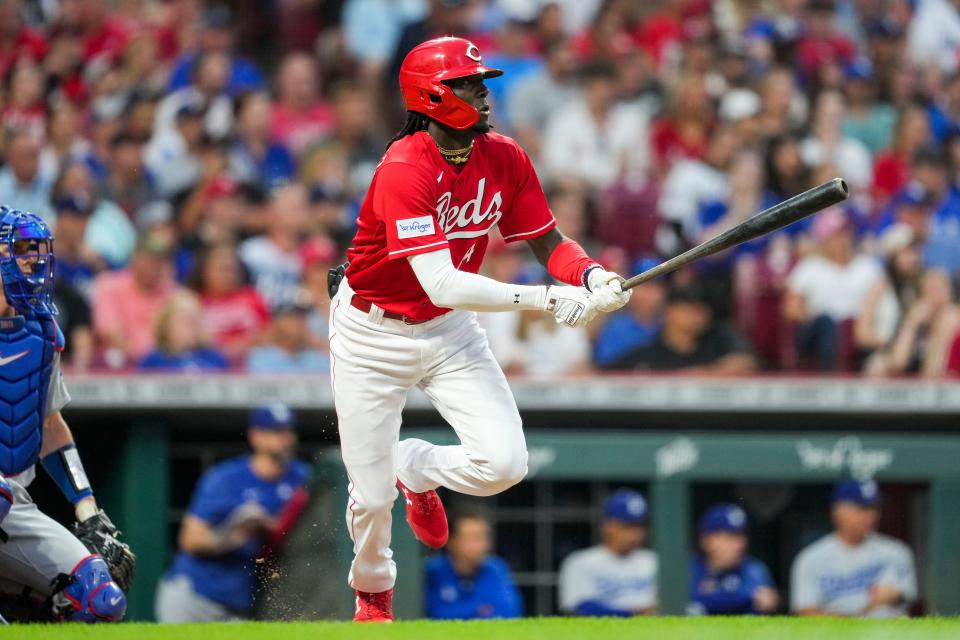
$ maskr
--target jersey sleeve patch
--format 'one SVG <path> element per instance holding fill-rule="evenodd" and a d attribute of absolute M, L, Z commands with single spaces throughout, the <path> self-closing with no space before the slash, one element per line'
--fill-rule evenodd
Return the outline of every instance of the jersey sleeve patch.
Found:
<path fill-rule="evenodd" d="M 420 217 L 396 220 L 397 234 L 397 239 L 406 239 L 427 236 L 435 235 L 435 226 L 433 216 L 420 216 Z"/>
<path fill-rule="evenodd" d="M 432 177 L 423 168 L 397 163 L 382 166 L 378 174 L 372 200 L 375 215 L 383 222 L 386 237 L 387 259 L 396 259 L 436 249 L 447 244 L 440 224 L 436 220 L 435 192 L 437 187 Z"/>

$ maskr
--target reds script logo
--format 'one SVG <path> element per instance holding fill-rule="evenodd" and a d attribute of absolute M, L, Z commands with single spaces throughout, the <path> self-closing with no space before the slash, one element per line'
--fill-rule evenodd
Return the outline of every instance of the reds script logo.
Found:
<path fill-rule="evenodd" d="M 478 183 L 476 196 L 459 206 L 451 206 L 452 193 L 448 191 L 442 194 L 437 201 L 437 221 L 448 239 L 478 237 L 486 234 L 502 217 L 501 207 L 502 203 L 501 191 L 497 191 L 488 202 L 484 203 L 486 178 L 481 178 Z M 485 225 L 483 229 L 467 229 L 481 224 Z"/>

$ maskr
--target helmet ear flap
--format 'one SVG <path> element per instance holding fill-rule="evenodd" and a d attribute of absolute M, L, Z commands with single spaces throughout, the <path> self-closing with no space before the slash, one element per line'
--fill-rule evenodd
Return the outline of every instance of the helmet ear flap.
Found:
<path fill-rule="evenodd" d="M 421 81 L 414 84 L 411 78 L 408 89 L 404 90 L 404 99 L 408 110 L 424 114 L 444 125 L 461 130 L 470 129 L 479 119 L 479 113 L 470 105 L 456 96 L 451 88 L 441 83 L 426 81 Z"/>
<path fill-rule="evenodd" d="M 479 114 L 475 108 L 459 98 L 452 95 L 445 100 L 438 111 L 437 118 L 446 125 L 459 130 L 465 130 L 475 125 L 479 119 Z"/>

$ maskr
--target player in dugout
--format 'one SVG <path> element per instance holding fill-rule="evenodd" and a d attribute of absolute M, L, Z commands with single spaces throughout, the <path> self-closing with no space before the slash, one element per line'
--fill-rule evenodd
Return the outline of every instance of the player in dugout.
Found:
<path fill-rule="evenodd" d="M 425 608 L 427 617 L 433 619 L 462 619 L 517 618 L 522 615 L 522 602 L 508 566 L 504 560 L 491 554 L 491 528 L 489 520 L 481 509 L 464 507 L 455 511 L 450 521 L 450 539 L 444 551 L 428 559 L 426 565 Z"/>
<path fill-rule="evenodd" d="M 224 461 L 209 469 L 200 479 L 182 523 L 179 536 L 179 553 L 158 587 L 156 598 L 156 617 L 159 622 L 181 623 L 241 620 L 249 617 L 253 606 L 255 588 L 256 564 L 266 546 L 282 535 L 289 512 L 305 498 L 304 488 L 310 472 L 308 463 L 294 459 L 298 439 L 294 414 L 286 405 L 275 403 L 255 409 L 250 416 L 248 439 L 253 453 Z"/>
<path fill-rule="evenodd" d="M 917 598 L 917 584 L 913 554 L 909 548 L 900 541 L 876 532 L 881 497 L 876 483 L 872 481 L 847 480 L 837 484 L 833 490 L 831 516 L 835 531 L 803 549 L 794 561 L 791 572 L 791 609 L 795 614 L 879 617 L 906 616 L 909 605 Z"/>
<path fill-rule="evenodd" d="M 733 504 L 717 504 L 706 510 L 701 518 L 699 526 L 699 542 L 702 553 L 694 556 L 691 561 L 690 598 L 689 613 L 699 615 L 769 614 L 775 612 L 781 600 L 766 566 L 757 559 L 747 555 L 748 541 L 747 534 L 748 522 L 747 515 L 741 507 Z"/>
<path fill-rule="evenodd" d="M 606 500 L 601 528 L 601 544 L 570 554 L 561 564 L 559 582 L 559 603 L 561 611 L 573 615 L 627 617 L 655 613 L 658 601 L 657 586 L 657 557 L 653 551 L 643 548 L 647 535 L 648 512 L 646 503 L 641 494 L 631 489 L 623 488 L 614 493 Z"/>
<path fill-rule="evenodd" d="M 445 514 L 435 489 L 441 486 L 472 496 L 494 496 L 519 482 L 527 473 L 527 453 L 520 415 L 505 377 L 494 357 L 474 311 L 543 310 L 567 327 L 582 327 L 600 312 L 616 311 L 629 301 L 618 274 L 607 271 L 559 231 L 529 157 L 514 140 L 491 131 L 487 80 L 503 73 L 484 65 L 478 46 L 463 38 L 443 37 L 419 44 L 402 61 L 399 80 L 408 118 L 381 160 L 361 208 L 347 268 L 331 274 L 331 375 L 343 459 L 350 481 L 346 519 L 355 554 L 347 582 L 356 592 L 355 621 L 391 622 L 396 567 L 391 552 L 391 509 L 399 488 L 407 502 L 407 520 L 420 542 L 440 549 L 449 537 Z M 477 274 L 494 227 L 507 242 L 526 241 L 541 264 L 565 286 L 531 286 L 503 283 Z M 399 440 L 402 408 L 410 388 L 419 386 L 460 437 L 458 445 L 440 446 L 418 439 Z"/>

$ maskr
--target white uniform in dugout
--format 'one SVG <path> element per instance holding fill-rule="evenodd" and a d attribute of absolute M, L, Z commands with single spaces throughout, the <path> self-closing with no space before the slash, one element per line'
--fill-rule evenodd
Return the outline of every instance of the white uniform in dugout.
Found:
<path fill-rule="evenodd" d="M 528 156 L 512 139 L 490 132 L 484 79 L 502 73 L 482 65 L 479 49 L 465 39 L 446 37 L 420 44 L 405 58 L 399 78 L 408 110 L 407 122 L 380 162 L 360 212 L 348 269 L 330 308 L 331 374 L 344 464 L 350 481 L 347 520 L 355 554 L 348 582 L 357 593 L 356 621 L 392 620 L 392 590 L 397 572 L 390 547 L 391 509 L 399 487 L 407 501 L 407 519 L 419 540 L 435 548 L 447 541 L 446 519 L 435 489 L 440 486 L 477 497 L 496 494 L 520 481 L 527 471 L 527 454 L 520 416 L 508 385 L 477 322 L 475 311 L 542 310 L 571 327 L 582 326 L 599 312 L 621 308 L 630 296 L 620 289 L 620 276 L 602 270 L 576 243 L 560 235 Z M 554 277 L 573 286 L 526 286 L 506 284 L 478 275 L 490 233 L 499 232 L 507 242 L 526 241 Z M 399 440 L 401 414 L 409 388 L 420 387 L 461 439 L 456 446 L 437 446 L 418 439 Z"/>
<path fill-rule="evenodd" d="M 657 556 L 653 551 L 646 549 L 637 549 L 624 556 L 618 555 L 599 545 L 572 553 L 563 562 L 560 573 L 559 596 L 560 610 L 569 613 L 577 613 L 578 605 L 585 602 L 599 603 L 611 609 L 636 612 L 655 608 L 658 604 L 657 587 Z"/>

